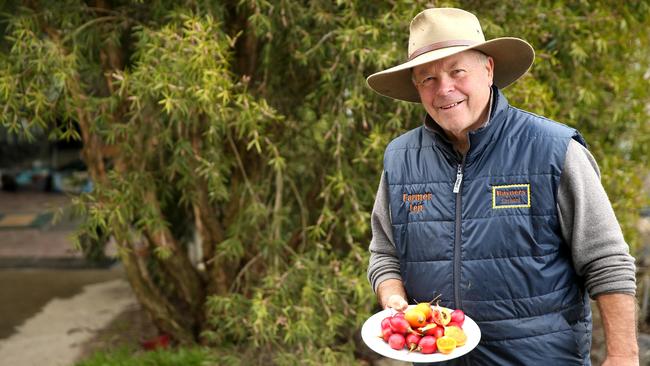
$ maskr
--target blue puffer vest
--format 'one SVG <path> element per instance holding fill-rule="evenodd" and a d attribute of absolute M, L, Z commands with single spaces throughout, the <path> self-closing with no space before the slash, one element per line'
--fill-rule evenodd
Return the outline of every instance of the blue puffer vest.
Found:
<path fill-rule="evenodd" d="M 464 158 L 458 155 L 443 135 L 435 128 L 423 126 L 410 131 L 389 143 L 385 154 L 384 167 L 389 188 L 391 218 L 395 243 L 399 256 L 402 276 L 409 300 L 428 301 L 440 293 L 443 306 L 461 309 L 479 324 L 482 336 L 479 346 L 465 357 L 451 361 L 448 365 L 589 365 L 591 343 L 591 315 L 588 297 L 572 266 L 570 249 L 562 238 L 557 214 L 556 197 L 568 142 L 573 138 L 584 144 L 580 135 L 573 129 L 533 114 L 511 107 L 497 88 L 493 88 L 493 102 L 490 122 L 486 127 L 470 133 L 470 149 Z"/>

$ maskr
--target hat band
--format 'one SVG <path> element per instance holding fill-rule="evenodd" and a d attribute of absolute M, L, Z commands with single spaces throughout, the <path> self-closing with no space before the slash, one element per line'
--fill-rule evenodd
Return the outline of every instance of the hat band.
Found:
<path fill-rule="evenodd" d="M 471 40 L 448 40 L 427 45 L 416 50 L 408 57 L 408 62 L 419 56 L 425 53 L 433 51 L 438 49 L 450 47 L 461 46 L 470 46 L 475 44 L 479 42 Z"/>

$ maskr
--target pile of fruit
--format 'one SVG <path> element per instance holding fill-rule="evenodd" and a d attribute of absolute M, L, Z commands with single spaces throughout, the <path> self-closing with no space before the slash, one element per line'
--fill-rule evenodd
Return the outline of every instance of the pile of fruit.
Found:
<path fill-rule="evenodd" d="M 416 305 L 403 312 L 398 312 L 392 316 L 384 318 L 381 323 L 381 337 L 392 348 L 396 350 L 408 349 L 410 351 L 415 351 L 425 354 L 431 354 L 437 352 L 449 354 L 457 347 L 463 346 L 467 342 L 467 337 L 462 327 L 465 319 L 463 311 L 459 309 L 452 310 L 425 302 Z"/>

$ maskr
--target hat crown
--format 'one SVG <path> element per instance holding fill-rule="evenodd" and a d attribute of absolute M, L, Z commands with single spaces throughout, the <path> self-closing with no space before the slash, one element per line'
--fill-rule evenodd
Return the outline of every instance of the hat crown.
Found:
<path fill-rule="evenodd" d="M 481 43 L 486 41 L 480 25 L 479 21 L 475 15 L 464 10 L 452 8 L 432 8 L 421 12 L 411 21 L 408 49 L 408 54 L 409 58 L 416 50 L 441 42 L 460 41 L 472 41 L 472 43 Z"/>
<path fill-rule="evenodd" d="M 368 76 L 367 82 L 370 87 L 378 93 L 395 99 L 413 102 L 420 102 L 420 95 L 412 80 L 412 68 L 442 59 L 469 50 L 479 51 L 492 58 L 494 63 L 493 78 L 494 85 L 500 88 L 504 88 L 513 83 L 527 72 L 533 63 L 535 55 L 534 50 L 530 44 L 520 38 L 506 37 L 496 38 L 486 41 L 478 19 L 475 15 L 464 10 L 451 8 L 431 8 L 421 12 L 414 17 L 410 24 L 410 29 L 407 60 L 400 64 Z"/>

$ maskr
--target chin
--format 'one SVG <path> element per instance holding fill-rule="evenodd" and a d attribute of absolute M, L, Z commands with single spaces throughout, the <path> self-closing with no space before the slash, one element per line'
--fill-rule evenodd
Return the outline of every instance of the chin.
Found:
<path fill-rule="evenodd" d="M 465 130 L 469 125 L 470 124 L 468 124 L 462 120 L 452 120 L 446 119 L 448 120 L 436 120 L 441 127 L 446 130 L 455 133 Z"/>

